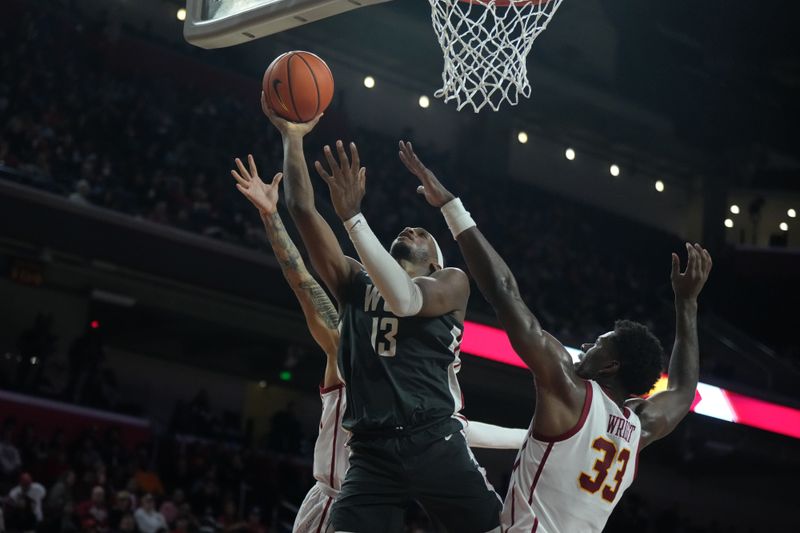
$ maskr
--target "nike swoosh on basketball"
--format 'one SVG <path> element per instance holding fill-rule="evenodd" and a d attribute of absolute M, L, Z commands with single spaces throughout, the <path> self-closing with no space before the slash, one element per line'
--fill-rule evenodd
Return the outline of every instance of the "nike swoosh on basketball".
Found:
<path fill-rule="evenodd" d="M 283 108 L 284 110 L 288 111 L 288 107 L 283 101 L 279 92 L 278 91 L 278 86 L 283 82 L 279 79 L 274 79 L 272 84 L 273 90 L 275 94 L 278 101 Z"/>

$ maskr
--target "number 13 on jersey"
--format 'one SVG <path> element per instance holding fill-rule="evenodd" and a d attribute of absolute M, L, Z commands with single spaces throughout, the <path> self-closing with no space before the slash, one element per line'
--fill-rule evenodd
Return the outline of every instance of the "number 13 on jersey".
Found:
<path fill-rule="evenodd" d="M 397 318 L 391 317 L 372 317 L 372 324 L 371 343 L 375 351 L 379 356 L 388 357 L 395 357 L 396 353 L 396 337 L 398 330 L 399 322 Z"/>

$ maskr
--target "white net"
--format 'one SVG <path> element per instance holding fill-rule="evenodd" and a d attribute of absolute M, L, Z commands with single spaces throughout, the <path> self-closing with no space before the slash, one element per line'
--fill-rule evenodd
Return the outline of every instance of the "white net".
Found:
<path fill-rule="evenodd" d="M 458 111 L 471 104 L 476 113 L 488 105 L 496 112 L 504 102 L 516 105 L 521 95 L 527 98 L 532 93 L 528 78 L 526 60 L 535 39 L 545 28 L 563 0 L 537 0 L 517 1 L 489 0 L 429 0 L 432 8 L 432 19 L 434 28 L 444 55 L 443 86 L 434 94 L 446 102 L 456 101 Z"/>

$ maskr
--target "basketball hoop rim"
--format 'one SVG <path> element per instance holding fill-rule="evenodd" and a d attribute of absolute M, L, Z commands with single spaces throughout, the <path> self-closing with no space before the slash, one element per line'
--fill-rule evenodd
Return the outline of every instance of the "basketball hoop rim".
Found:
<path fill-rule="evenodd" d="M 497 7 L 509 7 L 512 5 L 521 7 L 526 5 L 535 6 L 547 3 L 553 0 L 495 0 L 494 4 Z M 487 6 L 491 3 L 491 0 L 459 0 L 460 2 L 465 3 Z"/>

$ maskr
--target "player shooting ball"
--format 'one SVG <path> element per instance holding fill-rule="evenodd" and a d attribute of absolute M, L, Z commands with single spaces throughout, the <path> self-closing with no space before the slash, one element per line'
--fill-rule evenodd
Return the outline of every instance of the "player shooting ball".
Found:
<path fill-rule="evenodd" d="M 349 464 L 349 451 L 346 446 L 351 434 L 341 427 L 346 405 L 343 382 L 337 369 L 337 355 L 339 343 L 339 314 L 325 292 L 307 269 L 301 255 L 289 236 L 278 212 L 279 188 L 284 174 L 277 173 L 269 184 L 260 179 L 253 156 L 248 155 L 248 169 L 240 159 L 236 159 L 237 170 L 231 171 L 239 191 L 258 209 L 269 241 L 285 277 L 301 306 L 309 331 L 326 356 L 326 367 L 320 391 L 323 406 L 319 433 L 314 450 L 313 472 L 316 482 L 306 496 L 299 510 L 292 531 L 299 533 L 326 531 L 331 507 L 338 495 Z M 466 422 L 466 441 L 473 447 L 504 449 L 518 449 L 526 437 L 526 430 L 505 428 L 478 422 Z"/>

